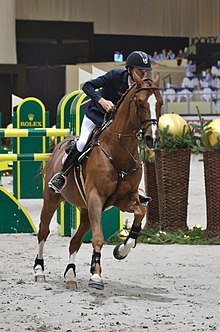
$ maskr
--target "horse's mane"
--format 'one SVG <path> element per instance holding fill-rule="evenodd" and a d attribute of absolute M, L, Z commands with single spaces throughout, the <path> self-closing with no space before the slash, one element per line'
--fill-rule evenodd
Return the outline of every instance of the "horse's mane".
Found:
<path fill-rule="evenodd" d="M 125 92 L 124 95 L 123 93 L 115 106 L 116 110 L 117 110 L 127 95 L 133 88 L 136 84 L 137 83 L 133 83 Z"/>
<path fill-rule="evenodd" d="M 122 103 L 127 95 L 136 84 L 137 83 L 133 83 L 125 92 L 125 93 L 122 94 L 120 98 L 116 104 L 115 106 L 114 104 L 113 111 L 109 113 L 106 113 L 104 123 L 106 124 L 109 120 L 113 120 L 114 119 L 119 107 Z"/>
<path fill-rule="evenodd" d="M 121 104 L 124 100 L 127 95 L 136 85 L 135 81 L 125 92 L 124 95 L 123 93 L 115 106 L 115 111 L 114 113 L 118 112 L 117 111 L 117 110 Z M 147 81 L 150 85 L 151 87 L 151 83 L 154 81 L 150 78 L 144 78 L 143 81 Z"/>

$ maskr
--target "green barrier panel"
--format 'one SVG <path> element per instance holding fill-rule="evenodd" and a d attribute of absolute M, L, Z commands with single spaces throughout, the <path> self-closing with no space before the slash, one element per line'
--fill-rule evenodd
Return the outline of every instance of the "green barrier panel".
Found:
<path fill-rule="evenodd" d="M 60 216 L 61 231 L 61 235 L 64 235 L 71 236 L 74 231 L 76 227 L 76 219 L 77 211 L 76 207 L 66 202 L 65 203 L 61 203 L 61 206 L 59 210 L 58 218 L 59 218 Z M 69 104 L 70 108 L 68 109 L 69 113 L 69 115 L 70 127 L 73 133 L 73 135 L 77 135 L 78 136 L 80 131 L 80 127 L 83 117 L 83 112 L 81 112 L 80 107 L 82 101 L 89 98 L 81 91 L 80 90 L 76 91 L 78 92 L 74 99 L 73 99 L 71 104 Z M 76 109 L 78 110 L 77 115 L 78 113 L 78 122 L 76 122 Z M 58 219 L 58 223 L 59 223 L 59 219 Z M 76 127 L 77 124 L 77 129 Z"/>
<path fill-rule="evenodd" d="M 1 234 L 6 233 L 36 233 L 36 229 L 30 217 L 26 211 L 19 203 L 14 196 L 0 186 L 0 221 L 1 219 L 0 226 L 0 232 Z"/>
<path fill-rule="evenodd" d="M 115 207 L 103 212 L 102 215 L 102 223 L 103 235 L 105 240 L 109 239 L 112 235 L 122 229 L 123 229 L 123 214 Z M 83 242 L 90 242 L 92 237 L 92 233 L 90 230 L 89 233 L 85 236 L 84 237 Z"/>
<path fill-rule="evenodd" d="M 80 92 L 80 90 L 77 90 L 73 92 L 64 96 L 60 101 L 57 108 L 57 112 L 56 127 L 61 129 L 68 128 L 72 131 L 72 129 L 71 122 L 72 124 L 71 115 L 71 106 L 73 102 Z"/>
<path fill-rule="evenodd" d="M 60 101 L 57 108 L 57 114 L 56 127 L 61 129 L 65 128 L 69 128 L 72 132 L 72 128 L 71 123 L 72 123 L 70 110 L 73 102 L 80 92 L 80 90 L 76 90 L 71 93 L 64 96 Z M 63 236 L 71 236 L 70 220 L 75 219 L 75 214 L 76 212 L 75 207 L 70 204 L 66 202 L 62 202 L 57 210 L 57 221 L 60 226 L 60 234 Z M 62 138 L 58 138 L 57 143 L 64 139 Z"/>
<path fill-rule="evenodd" d="M 42 163 L 41 161 L 34 161 L 28 163 L 24 161 L 18 161 L 13 164 L 13 190 L 14 194 L 17 199 L 26 198 L 42 198 L 43 186 L 43 180 L 41 175 Z M 20 129 L 45 128 L 48 121 L 48 113 L 46 112 L 44 104 L 38 99 L 33 97 L 30 97 L 23 100 L 18 106 L 16 111 L 13 115 L 13 127 Z M 18 137 L 13 139 L 13 152 L 17 154 L 30 153 L 46 153 L 49 146 L 49 139 L 45 137 L 35 137 L 23 138 Z"/>
<path fill-rule="evenodd" d="M 74 100 L 71 106 L 70 112 L 71 118 L 70 116 L 71 122 L 71 126 L 73 133 L 77 136 L 81 135 L 80 134 L 80 131 L 81 125 L 84 115 L 84 113 L 82 109 L 81 110 L 82 103 L 83 103 L 89 100 L 89 98 L 85 93 L 81 91 L 78 95 Z"/>

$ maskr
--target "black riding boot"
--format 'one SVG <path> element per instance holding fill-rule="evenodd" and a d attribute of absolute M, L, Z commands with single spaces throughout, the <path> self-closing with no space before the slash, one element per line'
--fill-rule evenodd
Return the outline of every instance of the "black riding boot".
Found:
<path fill-rule="evenodd" d="M 52 193 L 60 193 L 66 184 L 66 176 L 68 175 L 71 168 L 76 165 L 78 158 L 81 154 L 82 153 L 78 151 L 75 144 L 75 146 L 71 148 L 66 159 L 60 172 L 55 174 L 51 180 L 49 181 L 48 185 Z"/>

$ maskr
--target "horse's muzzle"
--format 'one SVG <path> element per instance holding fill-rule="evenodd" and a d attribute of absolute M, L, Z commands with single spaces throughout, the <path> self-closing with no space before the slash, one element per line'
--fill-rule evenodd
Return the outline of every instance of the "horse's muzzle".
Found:
<path fill-rule="evenodd" d="M 145 142 L 146 146 L 150 149 L 154 148 L 155 144 L 155 141 L 153 137 L 149 135 L 146 135 L 145 138 Z"/>

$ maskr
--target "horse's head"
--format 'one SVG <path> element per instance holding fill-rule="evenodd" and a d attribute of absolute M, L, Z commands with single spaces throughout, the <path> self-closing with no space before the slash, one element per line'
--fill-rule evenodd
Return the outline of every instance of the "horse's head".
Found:
<path fill-rule="evenodd" d="M 140 129 L 140 136 L 145 137 L 145 141 L 148 147 L 150 148 L 154 147 L 155 143 L 159 140 L 158 121 L 161 114 L 161 108 L 163 101 L 159 89 L 159 80 L 160 78 L 159 73 L 157 73 L 154 80 L 147 78 L 143 80 L 133 71 L 133 77 L 135 81 L 136 85 L 134 95 L 135 112 L 136 118 L 136 122 L 138 119 L 138 125 Z"/>

